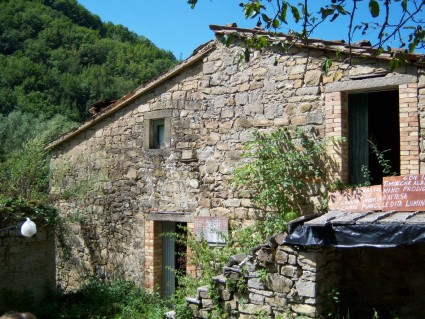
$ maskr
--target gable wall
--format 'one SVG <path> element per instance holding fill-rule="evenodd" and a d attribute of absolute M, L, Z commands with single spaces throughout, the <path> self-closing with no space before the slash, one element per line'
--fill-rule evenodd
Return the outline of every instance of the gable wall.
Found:
<path fill-rule="evenodd" d="M 232 220 L 231 225 L 244 225 L 262 216 L 252 207 L 249 198 L 241 197 L 231 185 L 231 169 L 241 161 L 243 143 L 252 139 L 252 134 L 256 129 L 267 130 L 284 126 L 313 127 L 320 136 L 331 135 L 327 110 L 329 96 L 344 97 L 342 93 L 327 93 L 325 87 L 335 82 L 347 81 L 349 76 L 381 71 L 387 67 L 387 63 L 363 59 L 354 63 L 362 63 L 352 67 L 336 60 L 329 75 L 324 77 L 319 69 L 325 52 L 317 51 L 306 52 L 295 48 L 286 56 L 255 53 L 250 62 L 240 67 L 233 61 L 238 48 L 227 48 L 218 43 L 216 48 L 200 62 L 136 100 L 118 112 L 77 136 L 54 151 L 52 162 L 52 193 L 58 194 L 73 185 L 86 185 L 84 196 L 63 197 L 59 202 L 63 214 L 72 218 L 69 240 L 72 245 L 70 261 L 59 256 L 58 281 L 65 288 L 74 288 L 87 274 L 96 273 L 101 276 L 122 276 L 143 285 L 145 278 L 144 265 L 145 253 L 145 214 L 158 212 L 187 213 L 193 216 L 227 217 Z M 149 119 L 163 117 L 170 121 L 169 147 L 162 150 L 146 150 Z M 301 207 L 307 213 L 319 208 L 322 185 L 318 183 Z M 332 148 L 338 164 L 334 173 L 345 170 L 344 155 Z M 419 105 L 425 106 L 425 94 L 422 86 Z M 341 131 L 340 120 L 333 113 L 332 118 Z"/>
<path fill-rule="evenodd" d="M 197 128 L 195 123 L 191 128 L 188 117 L 179 115 L 184 112 L 182 101 L 178 96 L 182 88 L 187 89 L 188 82 L 197 85 L 200 70 L 199 66 L 181 77 L 138 100 L 75 138 L 56 151 L 51 164 L 53 175 L 51 191 L 61 197 L 59 204 L 61 211 L 70 220 L 71 232 L 69 239 L 72 259 L 67 260 L 60 255 L 58 267 L 58 280 L 65 289 L 74 289 L 88 275 L 96 273 L 100 276 L 122 276 L 143 285 L 144 279 L 143 265 L 145 256 L 143 251 L 145 232 L 144 213 L 152 211 L 181 212 L 194 210 L 197 185 L 193 185 L 197 172 L 188 164 L 180 162 L 182 149 L 173 136 L 170 149 L 162 150 L 147 150 L 143 148 L 145 114 L 162 113 L 171 117 L 175 135 L 184 132 L 191 138 L 196 138 Z M 171 90 L 177 97 L 174 104 L 165 98 L 167 90 Z M 191 108 L 186 114 L 197 113 L 200 104 L 191 103 Z M 64 198 L 63 190 L 74 191 L 70 198 L 66 193 Z M 188 98 L 197 101 L 189 91 L 185 93 Z M 80 186 L 82 191 L 74 189 L 73 185 Z"/>

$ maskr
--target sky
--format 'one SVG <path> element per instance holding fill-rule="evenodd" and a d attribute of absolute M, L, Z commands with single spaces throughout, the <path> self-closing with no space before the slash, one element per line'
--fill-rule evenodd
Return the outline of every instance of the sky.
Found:
<path fill-rule="evenodd" d="M 78 0 L 78 2 L 94 14 L 98 15 L 104 22 L 109 21 L 115 24 L 122 24 L 130 30 L 146 37 L 160 48 L 172 51 L 176 58 L 187 59 L 198 46 L 214 39 L 214 33 L 208 27 L 212 24 L 223 25 L 237 21 L 239 27 L 252 27 L 256 24 L 251 21 L 245 21 L 237 0 L 200 0 L 195 9 L 191 9 L 186 0 L 156 0 L 152 1 L 144 0 Z"/>
<path fill-rule="evenodd" d="M 104 22 L 109 21 L 115 24 L 120 24 L 132 31 L 147 38 L 160 48 L 171 51 L 177 59 L 187 59 L 197 47 L 213 39 L 215 34 L 208 27 L 212 24 L 221 25 L 236 22 L 239 27 L 250 28 L 255 26 L 257 20 L 246 20 L 243 15 L 242 8 L 238 5 L 242 0 L 200 0 L 194 10 L 187 4 L 187 0 L 78 0 L 78 2 L 94 14 L 98 15 Z M 313 37 L 328 40 L 339 40 L 345 37 L 346 30 L 335 22 L 327 25 L 323 25 Z M 365 38 L 374 38 L 371 34 L 363 36 L 359 33 L 355 41 Z M 290 27 L 285 27 L 280 31 L 288 32 Z M 367 12 L 359 12 L 359 17 L 365 14 L 371 15 Z M 401 10 L 393 10 L 396 16 Z"/>

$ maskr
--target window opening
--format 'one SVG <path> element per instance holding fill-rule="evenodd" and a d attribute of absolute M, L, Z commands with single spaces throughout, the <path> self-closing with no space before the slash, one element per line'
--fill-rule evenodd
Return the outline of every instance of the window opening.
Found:
<path fill-rule="evenodd" d="M 162 281 L 163 293 L 164 297 L 171 297 L 179 287 L 178 276 L 176 276 L 176 272 L 185 276 L 187 263 L 186 255 L 187 247 L 184 236 L 187 223 L 168 222 L 163 222 L 163 234 L 172 233 L 176 234 L 178 238 L 184 240 L 175 240 L 174 236 L 167 235 L 163 236 L 163 258 Z"/>
<path fill-rule="evenodd" d="M 152 124 L 151 128 L 152 134 L 152 141 L 151 145 L 153 149 L 161 149 L 165 147 L 165 126 L 164 119 L 154 119 L 156 120 L 152 120 Z"/>
<path fill-rule="evenodd" d="M 400 174 L 400 136 L 399 113 L 399 95 L 397 90 L 392 91 L 378 92 L 360 94 L 352 94 L 348 96 L 349 159 L 349 183 L 353 185 L 360 184 L 366 182 L 367 176 L 366 172 L 370 173 L 371 184 L 380 184 L 384 175 L 382 166 L 378 161 L 376 156 L 372 151 L 369 141 L 372 141 L 378 148 L 379 152 L 383 152 L 385 159 L 389 160 L 393 173 Z"/>
<path fill-rule="evenodd" d="M 176 233 L 181 240 L 175 242 L 175 258 L 176 270 L 180 275 L 184 276 L 186 275 L 187 265 L 187 233 L 186 235 L 187 223 L 176 223 Z M 178 290 L 179 286 L 179 282 L 177 276 L 175 280 L 175 285 Z"/>

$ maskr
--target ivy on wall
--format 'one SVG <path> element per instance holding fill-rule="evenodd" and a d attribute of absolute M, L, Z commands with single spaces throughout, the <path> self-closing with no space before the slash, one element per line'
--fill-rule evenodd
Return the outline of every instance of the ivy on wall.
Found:
<path fill-rule="evenodd" d="M 34 221 L 36 224 L 45 226 L 58 224 L 58 211 L 52 206 L 33 201 L 29 201 L 20 197 L 8 197 L 0 194 L 0 228 L 8 227 L 24 221 L 27 217 Z"/>

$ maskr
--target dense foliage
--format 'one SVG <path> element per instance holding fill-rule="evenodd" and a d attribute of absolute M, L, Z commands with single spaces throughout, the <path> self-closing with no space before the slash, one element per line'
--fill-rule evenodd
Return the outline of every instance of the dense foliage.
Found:
<path fill-rule="evenodd" d="M 86 118 L 89 106 L 99 100 L 116 99 L 175 65 L 176 61 L 171 53 L 159 49 L 147 39 L 139 36 L 122 26 L 104 22 L 73 0 L 2 0 L 0 4 L 0 192 L 1 196 L 0 205 L 6 205 L 9 213 L 17 202 L 19 207 L 26 201 L 26 216 L 32 216 L 46 204 L 49 181 L 49 159 L 44 147 L 46 143 Z M 3 220 L 11 217 L 2 214 Z M 32 215 L 28 210 L 32 207 Z"/>
<path fill-rule="evenodd" d="M 27 218 L 31 218 L 38 226 L 53 225 L 57 225 L 59 221 L 56 209 L 48 205 L 38 202 L 28 201 L 22 198 L 7 197 L 0 194 L 0 228 L 10 228 L 14 226 L 19 225 Z"/>
<path fill-rule="evenodd" d="M 0 313 L 13 309 L 21 311 L 32 311 L 38 318 L 51 319 L 55 319 L 59 318 L 66 319 L 82 318 L 89 319 L 130 319 L 134 318 L 147 319 L 155 319 L 164 318 L 166 307 L 164 301 L 160 298 L 159 294 L 153 293 L 149 293 L 140 288 L 136 287 L 134 283 L 125 281 L 115 280 L 108 282 L 103 282 L 93 279 L 83 284 L 81 288 L 77 292 L 65 294 L 57 293 L 53 293 L 40 303 L 35 306 L 31 294 L 25 292 L 20 294 L 9 291 L 0 291 Z"/>
<path fill-rule="evenodd" d="M 49 120 L 44 117 L 37 117 L 15 111 L 5 117 L 0 115 L 0 135 L 2 138 L 0 141 L 0 194 L 12 197 L 20 197 L 28 200 L 37 201 L 41 201 L 45 200 L 48 192 L 49 178 L 49 160 L 47 153 L 44 149 L 46 143 L 54 137 L 65 130 L 69 129 L 75 124 L 59 114 Z"/>
<path fill-rule="evenodd" d="M 176 61 L 172 53 L 157 48 L 152 42 L 129 31 L 125 27 L 102 22 L 97 16 L 93 15 L 74 0 L 2 0 L 0 6 L 0 113 L 6 115 L 14 110 L 36 114 L 42 114 L 50 117 L 56 114 L 62 114 L 75 121 L 79 121 L 87 117 L 87 108 L 96 101 L 104 99 L 115 99 L 162 73 L 174 65 Z"/>
<path fill-rule="evenodd" d="M 252 196 L 253 202 L 258 209 L 273 215 L 281 215 L 300 210 L 299 206 L 306 199 L 312 183 L 320 181 L 324 177 L 326 147 L 325 142 L 314 135 L 301 129 L 290 130 L 285 128 L 268 133 L 258 131 L 254 133 L 254 140 L 245 144 L 244 156 L 248 162 L 235 170 L 235 181 L 237 186 Z"/>
<path fill-rule="evenodd" d="M 5 227 L 23 221 L 28 217 L 36 221 L 37 225 L 53 224 L 57 222 L 57 213 L 55 209 L 49 206 L 47 201 L 49 181 L 49 158 L 47 153 L 44 149 L 46 143 L 63 131 L 71 128 L 75 124 L 60 114 L 50 119 L 41 116 L 37 117 L 28 113 L 24 114 L 18 111 L 14 111 L 7 116 L 0 115 L 0 219 L 0 226 Z"/>

